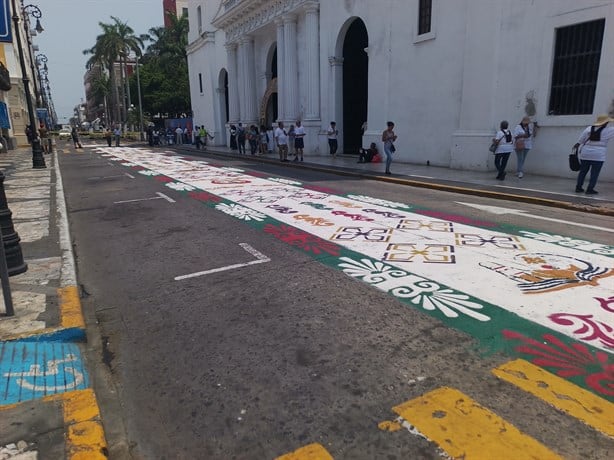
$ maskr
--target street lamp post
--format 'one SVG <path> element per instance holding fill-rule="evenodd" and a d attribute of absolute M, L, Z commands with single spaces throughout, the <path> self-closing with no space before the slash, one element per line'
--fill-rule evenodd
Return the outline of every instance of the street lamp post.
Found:
<path fill-rule="evenodd" d="M 138 98 L 139 110 L 139 117 L 140 137 L 141 142 L 144 140 L 143 129 L 143 115 L 142 108 L 141 91 L 139 71 L 139 57 L 137 53 L 136 58 L 136 65 L 137 87 Z"/>
<path fill-rule="evenodd" d="M 42 33 L 44 30 L 40 22 L 40 18 L 42 17 L 42 11 L 35 5 L 30 4 L 22 7 L 24 18 L 24 31 L 26 35 L 27 42 L 30 60 L 30 67 L 32 75 L 34 92 L 37 105 L 40 104 L 40 95 L 39 86 L 36 80 L 34 68 L 34 64 L 32 36 L 34 32 L 38 33 Z M 30 22 L 26 15 L 30 15 L 36 19 L 36 24 L 34 29 L 31 33 Z M 22 1 L 23 6 L 23 0 Z"/>
<path fill-rule="evenodd" d="M 19 28 L 19 16 L 17 12 L 16 0 L 11 0 L 13 12 L 12 18 L 14 23 L 14 29 L 17 45 L 22 76 L 30 124 L 32 141 L 32 160 L 34 169 L 41 169 L 46 168 L 46 166 L 41 147 L 32 103 L 30 88 L 30 81 L 27 74 L 24 53 Z M 24 8 L 23 13 L 28 14 Z M 40 25 L 39 18 L 36 22 Z"/>

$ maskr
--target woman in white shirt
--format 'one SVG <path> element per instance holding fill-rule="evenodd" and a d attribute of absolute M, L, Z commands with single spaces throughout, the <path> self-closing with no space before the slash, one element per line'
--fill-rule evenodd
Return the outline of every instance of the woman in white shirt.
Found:
<path fill-rule="evenodd" d="M 581 165 L 576 184 L 576 192 L 584 192 L 583 185 L 586 176 L 590 168 L 590 176 L 586 195 L 593 195 L 598 193 L 594 188 L 606 157 L 608 143 L 614 136 L 614 127 L 607 124 L 614 122 L 614 119 L 605 114 L 598 116 L 596 121 L 593 125 L 589 126 L 583 131 L 574 147 L 577 148 L 581 146 L 579 157 Z"/>
<path fill-rule="evenodd" d="M 508 121 L 504 120 L 500 124 L 500 129 L 496 134 L 493 142 L 497 144 L 495 152 L 495 166 L 498 172 L 496 179 L 499 180 L 504 180 L 506 175 L 505 169 L 510 155 L 513 150 L 514 146 L 513 136 L 510 130 L 508 129 L 509 125 Z"/>
<path fill-rule="evenodd" d="M 532 142 L 535 133 L 534 131 L 535 127 L 528 116 L 525 116 L 518 125 L 514 128 L 513 135 L 515 143 L 514 149 L 517 157 L 517 174 L 518 178 L 522 178 L 524 174 L 524 164 L 529 151 L 532 147 Z"/>

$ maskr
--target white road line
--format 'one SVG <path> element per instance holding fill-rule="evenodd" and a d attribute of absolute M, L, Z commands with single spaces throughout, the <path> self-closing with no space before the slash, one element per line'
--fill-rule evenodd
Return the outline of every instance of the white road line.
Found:
<path fill-rule="evenodd" d="M 135 199 L 131 200 L 127 200 L 117 201 L 113 203 L 115 204 L 119 204 L 135 202 L 143 201 L 154 200 L 163 199 L 163 197 L 152 197 L 151 198 Z"/>
<path fill-rule="evenodd" d="M 111 162 L 108 162 L 106 163 L 110 166 L 116 166 L 115 163 Z"/>
<path fill-rule="evenodd" d="M 164 194 L 160 192 L 156 192 L 157 195 L 159 195 L 159 197 L 164 199 L 171 203 L 175 203 L 176 201 Z"/>
<path fill-rule="evenodd" d="M 174 280 L 178 281 L 181 280 L 205 275 L 215 273 L 226 271 L 253 265 L 269 262 L 270 258 L 261 253 L 246 243 L 240 243 L 239 245 L 245 250 L 257 258 L 257 260 L 245 263 L 235 264 L 223 267 L 213 269 L 180 276 L 175 277 Z"/>
<path fill-rule="evenodd" d="M 120 175 L 104 176 L 94 176 L 87 179 L 88 180 L 98 180 L 112 178 L 120 177 L 124 177 L 124 174 L 118 174 Z"/>
<path fill-rule="evenodd" d="M 136 177 L 128 173 L 125 173 L 125 177 L 126 176 L 132 179 L 136 179 L 134 178 Z"/>
<path fill-rule="evenodd" d="M 591 225 L 559 219 L 552 218 L 531 214 L 526 211 L 517 209 L 506 208 L 495 206 L 484 205 L 472 203 L 458 202 L 457 203 L 477 209 L 499 215 L 505 214 L 518 215 L 525 217 L 570 225 L 602 231 L 614 233 L 614 229 Z"/>

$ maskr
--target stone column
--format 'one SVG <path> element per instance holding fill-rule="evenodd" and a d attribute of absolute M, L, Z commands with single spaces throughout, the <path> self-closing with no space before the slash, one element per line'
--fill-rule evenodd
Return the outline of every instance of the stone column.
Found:
<path fill-rule="evenodd" d="M 226 45 L 228 66 L 228 74 L 229 86 L 228 90 L 229 94 L 229 123 L 238 123 L 240 115 L 239 90 L 239 86 L 237 62 L 237 44 L 231 43 Z"/>
<path fill-rule="evenodd" d="M 307 71 L 307 89 L 306 120 L 316 120 L 320 119 L 320 93 L 319 40 L 319 3 L 314 2 L 306 5 L 306 43 L 307 45 L 305 62 Z"/>
<path fill-rule="evenodd" d="M 329 121 L 336 121 L 338 128 L 343 126 L 342 114 L 343 96 L 342 92 L 343 84 L 343 58 L 341 57 L 330 56 L 329 60 L 331 80 L 329 83 L 330 92 L 329 103 L 329 114 L 330 120 L 326 120 L 325 126 L 328 126 Z"/>
<path fill-rule="evenodd" d="M 246 118 L 246 94 L 247 64 L 247 58 L 246 43 L 242 40 L 238 43 L 237 54 L 238 82 L 239 108 L 240 108 L 239 117 L 239 121 L 243 122 Z"/>
<path fill-rule="evenodd" d="M 283 15 L 284 37 L 284 57 L 285 63 L 284 73 L 285 81 L 284 85 L 285 93 L 285 119 L 289 121 L 296 120 L 299 114 L 299 109 L 298 104 L 299 100 L 298 91 L 298 67 L 297 44 L 297 29 L 296 16 L 292 15 Z"/>
<path fill-rule="evenodd" d="M 243 49 L 242 60 L 243 102 L 241 112 L 241 120 L 247 125 L 257 121 L 256 92 L 255 56 L 254 55 L 254 40 L 250 37 L 244 37 L 241 42 L 241 48 Z"/>
<path fill-rule="evenodd" d="M 285 102 L 286 98 L 284 84 L 285 86 L 285 78 L 284 74 L 285 70 L 285 61 L 284 56 L 285 52 L 284 43 L 284 27 L 283 23 L 279 18 L 275 22 L 277 27 L 276 31 L 277 35 L 277 66 L 278 74 L 277 78 L 278 98 L 278 118 L 281 120 L 285 120 Z"/>

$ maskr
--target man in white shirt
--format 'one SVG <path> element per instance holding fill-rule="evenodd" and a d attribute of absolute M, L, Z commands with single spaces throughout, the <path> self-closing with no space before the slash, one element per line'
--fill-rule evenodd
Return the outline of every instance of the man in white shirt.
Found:
<path fill-rule="evenodd" d="M 287 156 L 288 154 L 288 137 L 287 133 L 284 129 L 284 124 L 280 121 L 278 124 L 278 128 L 276 128 L 274 135 L 275 139 L 278 149 L 280 161 L 284 162 L 288 162 Z"/>
<path fill-rule="evenodd" d="M 329 128 L 327 132 L 327 136 L 328 140 L 330 154 L 335 156 L 338 148 L 338 142 L 337 138 L 338 134 L 338 131 L 336 127 L 336 122 L 332 121 Z"/>
<path fill-rule="evenodd" d="M 176 137 L 176 144 L 180 145 L 181 144 L 183 143 L 183 129 L 179 126 L 178 126 L 175 131 Z"/>
<path fill-rule="evenodd" d="M 297 119 L 295 130 L 295 161 L 299 161 L 299 157 L 301 162 L 303 161 L 304 139 L 303 139 L 306 134 L 305 129 L 302 125 L 301 121 Z"/>

